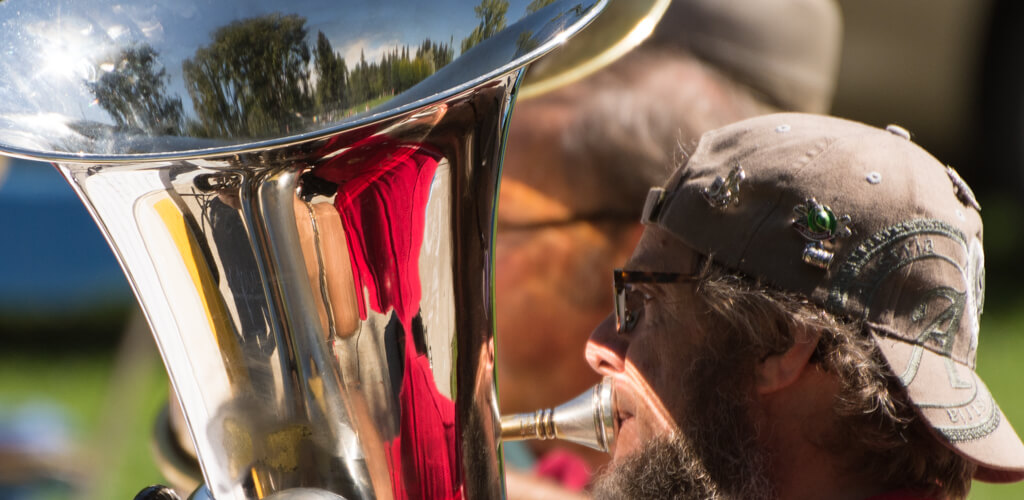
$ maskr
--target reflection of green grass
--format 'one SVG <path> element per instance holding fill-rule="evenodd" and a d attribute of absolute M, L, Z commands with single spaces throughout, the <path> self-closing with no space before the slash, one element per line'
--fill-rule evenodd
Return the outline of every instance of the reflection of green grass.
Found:
<path fill-rule="evenodd" d="M 162 364 L 146 355 L 143 366 L 135 372 L 137 376 L 116 381 L 121 397 L 116 399 L 109 389 L 116 382 L 112 380 L 113 358 L 112 354 L 59 355 L 0 351 L 0 409 L 22 402 L 44 400 L 61 405 L 71 416 L 75 433 L 84 449 L 90 452 L 84 465 L 93 472 L 89 499 L 114 499 L 131 498 L 144 486 L 163 481 L 153 464 L 149 447 L 152 426 L 157 412 L 166 399 L 167 389 Z M 1018 300 L 1016 306 L 1002 305 L 1001 309 L 987 311 L 983 323 L 978 368 L 1009 420 L 1024 431 L 1024 392 L 1020 387 L 1022 371 L 1019 360 L 1024 354 L 1024 300 Z M 1024 498 L 1024 484 L 997 485 L 975 482 L 970 500 L 1004 500 Z"/>
<path fill-rule="evenodd" d="M 378 106 L 394 98 L 394 95 L 384 95 L 371 100 L 356 106 L 351 107 L 345 110 L 343 114 L 346 117 L 365 112 Z"/>

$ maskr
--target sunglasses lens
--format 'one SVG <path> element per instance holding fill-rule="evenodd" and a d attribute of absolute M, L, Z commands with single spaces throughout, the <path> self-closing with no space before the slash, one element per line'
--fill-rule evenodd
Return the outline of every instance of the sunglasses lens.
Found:
<path fill-rule="evenodd" d="M 637 294 L 628 284 L 620 287 L 616 290 L 615 311 L 616 309 L 616 327 L 618 333 L 627 333 L 634 327 L 637 318 L 636 314 L 637 308 L 637 304 L 630 304 L 630 302 L 636 300 Z"/>
<path fill-rule="evenodd" d="M 625 311 L 625 290 L 621 287 L 616 287 L 614 304 L 616 325 L 616 331 L 621 333 L 624 327 Z"/>

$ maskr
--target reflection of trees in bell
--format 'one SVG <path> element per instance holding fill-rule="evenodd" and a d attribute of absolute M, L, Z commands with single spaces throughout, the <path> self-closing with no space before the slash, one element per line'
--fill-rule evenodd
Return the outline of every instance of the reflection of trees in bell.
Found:
<path fill-rule="evenodd" d="M 234 22 L 216 30 L 211 44 L 198 49 L 192 58 L 183 62 L 183 76 L 199 122 L 192 127 L 193 135 L 209 137 L 265 137 L 295 131 L 302 120 L 301 111 L 310 109 L 313 101 L 309 69 L 310 49 L 306 44 L 305 19 L 297 15 L 274 14 Z"/>
<path fill-rule="evenodd" d="M 553 33 L 564 29 L 565 25 L 579 19 L 585 14 L 586 10 L 582 4 L 578 3 L 572 7 L 563 11 L 551 19 L 537 32 L 527 30 L 520 33 L 516 43 L 516 57 L 529 53 L 539 47 L 542 40 L 549 38 Z M 553 3 L 555 0 L 534 0 L 527 7 L 527 13 L 532 14 Z"/>
<path fill-rule="evenodd" d="M 205 137 L 266 137 L 296 132 L 304 129 L 299 125 L 316 114 L 319 120 L 335 120 L 367 109 L 378 101 L 401 92 L 429 76 L 454 58 L 452 45 L 425 40 L 418 48 L 396 47 L 383 55 L 379 61 L 368 62 L 364 54 L 352 68 L 334 48 L 326 35 L 320 31 L 310 48 L 305 42 L 307 34 L 304 17 L 276 14 L 236 22 L 216 30 L 211 44 L 199 49 L 192 58 L 183 62 L 183 75 L 195 109 L 197 122 L 190 124 L 190 134 Z"/>
<path fill-rule="evenodd" d="M 455 55 L 452 39 L 446 43 L 426 39 L 417 46 L 396 46 L 382 54 L 377 61 L 368 61 L 363 53 L 355 63 L 347 62 L 322 31 L 307 45 L 306 19 L 297 15 L 272 14 L 233 22 L 215 30 L 210 43 L 200 48 L 182 63 L 182 79 L 192 101 L 194 116 L 185 118 L 181 97 L 167 96 L 168 75 L 159 61 L 159 53 L 147 44 L 132 45 L 118 53 L 114 67 L 95 82 L 86 82 L 101 108 L 110 114 L 117 130 L 146 135 L 183 135 L 196 138 L 265 138 L 306 131 L 310 120 L 335 121 L 366 110 L 417 84 L 451 62 Z M 481 24 L 461 43 L 465 49 L 505 28 L 508 0 L 484 0 L 475 9 Z M 108 134 L 112 130 L 97 122 L 82 123 L 83 130 L 95 135 L 104 129 Z"/>
<path fill-rule="evenodd" d="M 378 100 L 398 94 L 426 78 L 451 61 L 454 56 L 454 50 L 450 44 L 438 43 L 427 39 L 411 54 L 408 46 L 397 47 L 383 54 L 378 62 L 368 63 L 361 52 L 360 60 L 350 73 L 351 105 L 371 106 Z M 354 109 L 357 113 L 366 109 Z"/>
<path fill-rule="evenodd" d="M 172 135 L 180 133 L 182 124 L 182 104 L 180 98 L 172 98 L 165 95 L 165 86 L 168 79 L 165 69 L 160 66 L 157 53 L 150 45 L 142 44 L 125 48 L 114 58 L 113 67 L 96 81 L 86 83 L 100 107 L 109 113 L 114 120 L 117 129 L 152 135 Z"/>
<path fill-rule="evenodd" d="M 314 57 L 314 61 L 318 77 L 315 93 L 316 110 L 320 115 L 331 109 L 343 109 L 349 101 L 348 90 L 348 70 L 344 58 L 335 53 L 327 37 L 323 32 L 319 32 Z"/>
<path fill-rule="evenodd" d="M 481 0 L 481 3 L 474 8 L 477 17 L 480 21 L 478 25 L 467 37 L 462 40 L 462 52 L 464 53 L 474 46 L 486 39 L 489 38 L 506 27 L 506 16 L 509 6 L 508 0 Z"/>

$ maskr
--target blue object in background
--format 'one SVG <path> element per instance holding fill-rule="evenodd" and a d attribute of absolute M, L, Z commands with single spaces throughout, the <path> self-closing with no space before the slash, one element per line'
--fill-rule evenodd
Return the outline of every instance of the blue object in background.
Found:
<path fill-rule="evenodd" d="M 5 172 L 0 178 L 0 275 L 0 313 L 58 314 L 100 305 L 126 303 L 131 300 L 130 289 L 122 271 L 96 225 L 71 188 L 51 164 L 11 159 Z"/>

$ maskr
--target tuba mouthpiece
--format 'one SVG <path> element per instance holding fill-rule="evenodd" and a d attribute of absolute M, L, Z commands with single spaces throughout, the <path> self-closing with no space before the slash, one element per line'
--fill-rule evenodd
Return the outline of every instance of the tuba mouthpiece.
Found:
<path fill-rule="evenodd" d="M 570 401 L 554 408 L 503 416 L 501 420 L 501 437 L 503 441 L 537 439 L 541 440 L 558 439 L 579 444 L 608 453 L 615 437 L 614 414 L 611 379 L 606 377 L 601 382 Z"/>

